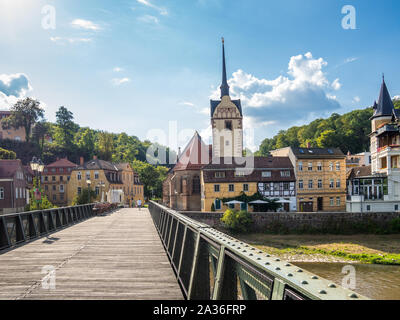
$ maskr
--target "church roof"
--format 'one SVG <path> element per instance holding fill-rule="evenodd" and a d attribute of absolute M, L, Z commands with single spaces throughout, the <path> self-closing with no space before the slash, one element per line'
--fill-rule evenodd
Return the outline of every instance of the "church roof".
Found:
<path fill-rule="evenodd" d="M 377 105 L 374 105 L 375 112 L 371 120 L 378 117 L 392 116 L 393 115 L 394 105 L 391 97 L 389 93 L 384 78 L 383 81 L 381 88 L 380 95 Z"/>
<path fill-rule="evenodd" d="M 227 81 L 226 63 L 225 52 L 224 39 L 222 39 L 223 55 L 223 62 L 222 79 L 222 83 L 220 88 L 221 92 L 221 99 L 225 96 L 229 96 L 229 90 L 230 88 Z M 213 117 L 215 110 L 217 107 L 221 102 L 221 100 L 211 100 L 211 117 Z M 241 100 L 232 100 L 232 103 L 234 103 L 238 109 L 240 113 L 241 116 L 243 116 L 241 104 Z"/>
<path fill-rule="evenodd" d="M 199 170 L 210 162 L 211 155 L 210 154 L 210 147 L 203 142 L 201 137 L 197 131 L 195 134 L 179 157 L 177 163 L 172 171 L 197 170 Z"/>
<path fill-rule="evenodd" d="M 211 100 L 211 117 L 215 116 L 214 115 L 215 110 L 221 102 L 221 100 Z M 241 100 L 231 100 L 231 102 L 235 104 L 239 111 L 241 116 L 243 116 L 242 108 L 241 104 Z"/>

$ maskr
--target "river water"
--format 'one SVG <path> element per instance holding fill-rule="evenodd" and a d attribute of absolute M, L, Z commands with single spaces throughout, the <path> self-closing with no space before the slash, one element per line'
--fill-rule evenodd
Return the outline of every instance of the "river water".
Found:
<path fill-rule="evenodd" d="M 355 287 L 354 291 L 359 293 L 372 299 L 381 300 L 400 300 L 400 266 L 373 265 L 371 264 L 352 264 L 355 269 Z M 335 263 L 321 263 L 293 263 L 296 265 L 329 280 L 341 285 L 347 273 L 342 273 L 343 268 L 349 264 Z"/>

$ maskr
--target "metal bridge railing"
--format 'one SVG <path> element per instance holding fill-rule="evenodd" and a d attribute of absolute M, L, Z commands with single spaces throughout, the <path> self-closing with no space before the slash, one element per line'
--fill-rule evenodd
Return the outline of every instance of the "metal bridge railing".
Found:
<path fill-rule="evenodd" d="M 65 228 L 94 216 L 95 214 L 93 210 L 94 204 L 88 204 L 71 207 L 59 208 L 44 210 L 9 214 L 0 216 L 0 251 L 6 249 L 11 248 L 15 246 L 46 235 Z"/>
<path fill-rule="evenodd" d="M 186 299 L 193 300 L 335 300 L 363 300 L 368 298 L 340 286 L 287 262 L 283 261 L 247 244 L 216 230 L 205 224 L 195 221 L 175 211 L 151 201 L 149 208 L 152 217 L 170 261 Z"/>

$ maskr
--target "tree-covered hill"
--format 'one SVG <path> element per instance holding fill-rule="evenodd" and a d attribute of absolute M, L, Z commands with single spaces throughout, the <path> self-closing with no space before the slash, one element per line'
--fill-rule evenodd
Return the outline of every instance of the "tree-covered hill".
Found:
<path fill-rule="evenodd" d="M 360 110 L 355 110 L 344 115 L 340 115 L 335 113 L 326 119 L 318 119 L 307 125 L 296 127 L 292 127 L 287 130 L 281 131 L 274 137 L 265 139 L 261 144 L 257 155 L 263 156 L 268 155 L 269 151 L 276 149 L 287 147 L 305 147 L 309 144 L 313 147 L 339 147 L 346 155 L 349 150 L 353 154 L 370 150 L 370 140 L 368 136 L 371 132 L 371 123 L 370 119 L 374 113 L 372 107 Z M 396 108 L 400 109 L 400 100 L 395 100 L 394 103 Z"/>

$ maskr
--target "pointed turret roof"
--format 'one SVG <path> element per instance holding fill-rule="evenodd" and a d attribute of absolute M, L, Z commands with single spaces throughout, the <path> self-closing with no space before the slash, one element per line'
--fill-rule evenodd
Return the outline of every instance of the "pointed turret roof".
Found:
<path fill-rule="evenodd" d="M 225 52 L 224 42 L 224 38 L 222 38 L 223 59 L 223 66 L 222 79 L 222 83 L 220 88 L 221 90 L 221 98 L 225 96 L 229 96 L 229 88 L 230 88 L 227 81 L 226 65 Z"/>
<path fill-rule="evenodd" d="M 373 117 L 370 119 L 372 119 L 380 117 L 392 116 L 395 108 L 393 102 L 386 85 L 384 77 L 383 76 L 383 80 L 381 88 L 380 95 L 378 102 L 376 106 L 374 104 L 374 107 L 375 111 Z"/>
<path fill-rule="evenodd" d="M 203 142 L 201 137 L 197 131 L 195 134 L 179 157 L 177 163 L 172 171 L 195 170 L 199 170 L 205 165 L 209 164 L 210 160 L 210 147 Z"/>

